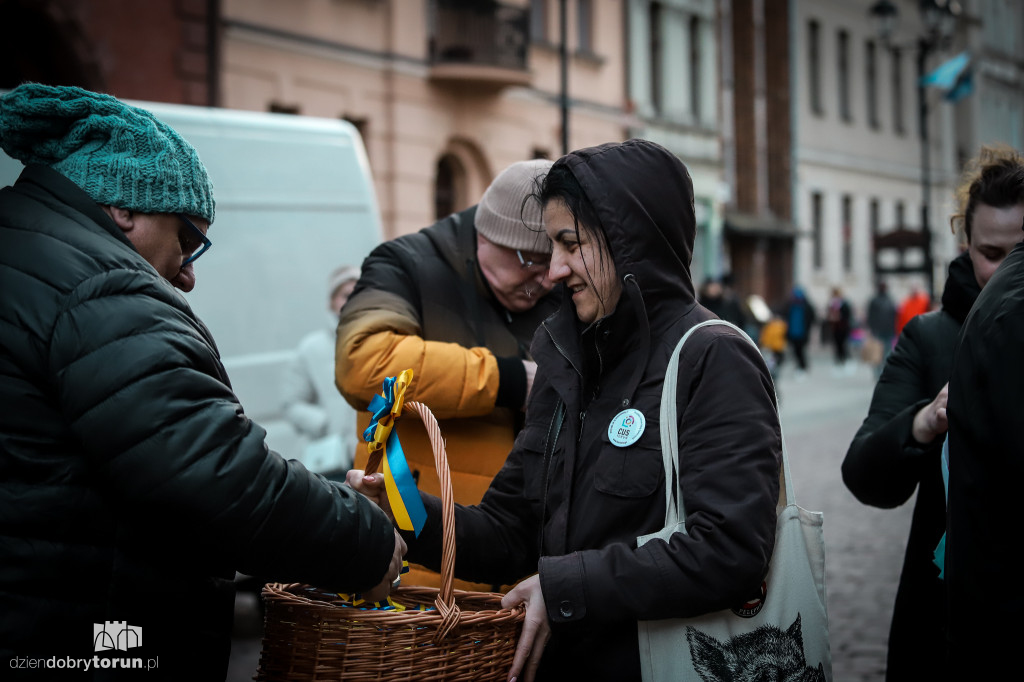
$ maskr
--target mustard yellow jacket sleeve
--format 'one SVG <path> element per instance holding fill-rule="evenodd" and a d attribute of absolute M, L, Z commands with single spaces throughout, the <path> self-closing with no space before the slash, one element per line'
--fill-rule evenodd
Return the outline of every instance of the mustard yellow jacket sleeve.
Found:
<path fill-rule="evenodd" d="M 336 384 L 348 402 L 357 410 L 365 410 L 372 396 L 380 392 L 385 378 L 412 368 L 414 377 L 405 399 L 427 403 L 438 419 L 487 415 L 494 410 L 499 384 L 498 363 L 493 353 L 484 347 L 469 348 L 453 343 L 425 340 L 414 310 L 407 301 L 390 292 L 368 289 L 360 292 L 346 305 L 339 324 L 336 359 Z"/>

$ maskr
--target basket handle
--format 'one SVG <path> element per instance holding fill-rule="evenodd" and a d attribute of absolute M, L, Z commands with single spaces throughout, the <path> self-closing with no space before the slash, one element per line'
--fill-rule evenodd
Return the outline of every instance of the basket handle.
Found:
<path fill-rule="evenodd" d="M 454 525 L 454 503 L 450 472 L 444 442 L 436 419 L 431 411 L 425 404 L 417 402 L 405 402 L 402 410 L 416 413 L 422 421 L 427 432 L 432 448 L 440 487 L 442 507 L 442 545 L 441 586 L 435 601 L 435 605 L 443 619 L 436 638 L 441 639 L 459 622 L 461 611 L 455 603 L 453 589 L 455 556 L 456 548 Z M 379 450 L 371 454 L 365 470 L 367 474 L 376 472 L 380 464 L 382 454 Z"/>

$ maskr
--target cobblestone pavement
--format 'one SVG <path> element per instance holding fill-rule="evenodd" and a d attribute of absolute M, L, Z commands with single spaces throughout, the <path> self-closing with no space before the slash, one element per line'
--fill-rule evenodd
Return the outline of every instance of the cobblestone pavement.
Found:
<path fill-rule="evenodd" d="M 847 491 L 841 480 L 840 467 L 846 448 L 866 414 L 875 377 L 867 367 L 859 366 L 851 373 L 835 373 L 827 356 L 818 352 L 811 357 L 813 365 L 805 381 L 797 382 L 791 364 L 785 367 L 778 385 L 782 407 L 782 417 L 798 503 L 804 508 L 823 512 L 826 547 L 826 577 L 834 679 L 838 682 L 876 682 L 884 679 L 887 634 L 914 500 L 896 510 L 881 510 L 863 506 Z M 258 666 L 260 628 L 257 609 L 250 594 L 240 595 L 236 610 L 236 632 L 227 682 L 241 682 L 252 679 Z"/>

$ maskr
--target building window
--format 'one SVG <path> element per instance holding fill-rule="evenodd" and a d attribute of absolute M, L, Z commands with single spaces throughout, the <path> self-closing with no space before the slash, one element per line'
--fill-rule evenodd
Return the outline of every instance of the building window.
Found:
<path fill-rule="evenodd" d="M 345 114 L 340 118 L 354 126 L 365 144 L 368 132 L 368 119 L 365 117 L 358 117 Z"/>
<path fill-rule="evenodd" d="M 820 270 L 823 265 L 822 215 L 822 193 L 816 192 L 811 194 L 812 205 L 811 209 L 812 231 L 813 264 L 815 269 Z"/>
<path fill-rule="evenodd" d="M 896 221 L 896 225 L 897 229 L 903 229 L 905 226 L 905 206 L 903 201 L 897 201 L 895 207 Z"/>
<path fill-rule="evenodd" d="M 817 114 L 823 114 L 824 110 L 821 97 L 820 50 L 820 23 L 811 19 L 808 23 L 808 74 L 810 103 L 812 111 Z"/>
<path fill-rule="evenodd" d="M 531 0 L 530 7 L 530 40 L 533 42 L 548 42 L 547 19 L 547 0 Z"/>
<path fill-rule="evenodd" d="M 300 105 L 291 105 L 275 101 L 268 104 L 268 111 L 272 113 L 279 113 L 293 115 L 298 115 L 300 112 Z"/>
<path fill-rule="evenodd" d="M 903 100 L 903 75 L 902 54 L 899 49 L 893 49 L 891 54 L 892 58 L 892 80 L 893 128 L 896 133 L 902 135 L 905 133 L 904 123 Z"/>
<path fill-rule="evenodd" d="M 843 270 L 848 273 L 852 271 L 853 257 L 852 241 L 853 225 L 852 204 L 853 200 L 851 195 L 844 195 L 842 199 L 842 256 Z"/>
<path fill-rule="evenodd" d="M 364 117 L 358 117 L 345 114 L 340 118 L 354 126 L 363 142 L 364 149 L 369 157 L 368 132 L 368 119 Z"/>
<path fill-rule="evenodd" d="M 878 199 L 871 199 L 869 206 L 869 216 L 871 233 L 873 237 L 879 233 L 880 225 L 880 207 Z"/>
<path fill-rule="evenodd" d="M 660 3 L 654 2 L 649 6 L 650 52 L 651 103 L 656 115 L 660 115 L 663 109 L 662 70 L 662 16 L 663 10 Z"/>
<path fill-rule="evenodd" d="M 691 113 L 695 122 L 700 123 L 702 110 L 702 58 L 702 38 L 701 21 L 699 17 L 691 17 L 689 24 L 690 50 L 690 93 Z"/>
<path fill-rule="evenodd" d="M 578 40 L 577 51 L 585 53 L 594 53 L 593 47 L 592 24 L 593 20 L 592 13 L 592 4 L 590 0 L 577 0 L 577 18 Z"/>
<path fill-rule="evenodd" d="M 852 121 L 852 114 L 850 104 L 849 50 L 849 33 L 844 30 L 839 30 L 837 36 L 837 63 L 839 110 L 842 120 L 848 122 Z"/>
<path fill-rule="evenodd" d="M 868 40 L 865 44 L 865 68 L 867 117 L 869 126 L 873 129 L 880 129 L 880 124 L 878 113 L 877 80 L 877 62 L 876 45 L 874 41 Z"/>

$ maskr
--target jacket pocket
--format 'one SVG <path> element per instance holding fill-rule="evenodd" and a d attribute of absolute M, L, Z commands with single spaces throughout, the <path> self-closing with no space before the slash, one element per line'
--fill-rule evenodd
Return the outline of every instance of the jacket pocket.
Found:
<path fill-rule="evenodd" d="M 532 501 L 540 500 L 543 494 L 545 479 L 545 457 L 546 435 L 545 430 L 528 424 L 516 439 L 516 450 L 518 450 L 518 458 L 522 468 L 523 488 L 522 492 L 525 498 Z"/>
<path fill-rule="evenodd" d="M 664 469 L 657 420 L 648 420 L 644 435 L 635 443 L 627 447 L 618 447 L 611 444 L 606 433 L 601 436 L 600 443 L 601 451 L 595 464 L 595 488 L 600 492 L 614 497 L 627 498 L 642 498 L 663 490 L 661 484 L 664 477 Z"/>

